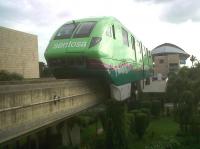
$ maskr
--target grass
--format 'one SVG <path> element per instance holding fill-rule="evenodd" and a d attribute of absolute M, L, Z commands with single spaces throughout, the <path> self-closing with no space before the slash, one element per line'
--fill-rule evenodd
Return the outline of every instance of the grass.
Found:
<path fill-rule="evenodd" d="M 145 147 L 146 145 L 152 143 L 150 142 L 154 142 L 160 138 L 160 137 L 165 136 L 175 136 L 179 128 L 178 124 L 175 122 L 174 122 L 172 118 L 166 117 L 165 118 L 155 119 L 151 121 L 144 137 L 142 140 L 139 140 L 137 136 L 136 135 L 132 136 L 130 136 L 130 143 L 131 149 L 145 149 Z"/>
<path fill-rule="evenodd" d="M 129 140 L 129 144 L 130 142 L 131 149 L 145 149 L 145 146 L 149 144 L 158 140 L 159 140 L 160 137 L 165 136 L 175 136 L 179 128 L 178 124 L 171 118 L 169 117 L 161 117 L 163 118 L 155 119 L 151 120 L 151 121 L 145 135 L 143 139 L 139 140 L 136 134 L 134 135 L 130 135 Z M 82 130 L 81 137 L 83 139 L 82 141 L 86 143 L 92 143 L 92 139 L 94 142 L 94 139 L 96 135 L 96 125 L 95 123 L 93 124 L 86 127 L 86 128 Z M 98 128 L 101 128 L 101 125 L 98 121 Z"/>
<path fill-rule="evenodd" d="M 177 132 L 179 127 L 178 124 L 179 123 L 173 122 L 175 121 L 171 118 L 167 117 L 166 118 L 162 118 L 154 120 L 151 122 L 147 130 L 147 133 L 151 133 L 154 132 L 155 136 L 162 136 L 160 135 L 172 136 L 176 135 Z"/>

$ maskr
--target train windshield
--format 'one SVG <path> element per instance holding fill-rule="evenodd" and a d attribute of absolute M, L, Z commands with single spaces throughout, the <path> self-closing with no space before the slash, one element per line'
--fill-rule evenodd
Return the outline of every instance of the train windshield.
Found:
<path fill-rule="evenodd" d="M 61 39 L 70 38 L 77 25 L 78 24 L 71 23 L 73 24 L 65 24 L 60 28 L 56 34 L 54 39 Z"/>
<path fill-rule="evenodd" d="M 76 38 L 78 38 L 89 37 L 91 32 L 92 32 L 93 29 L 96 23 L 97 22 L 84 22 L 80 24 L 76 32 L 73 37 Z"/>

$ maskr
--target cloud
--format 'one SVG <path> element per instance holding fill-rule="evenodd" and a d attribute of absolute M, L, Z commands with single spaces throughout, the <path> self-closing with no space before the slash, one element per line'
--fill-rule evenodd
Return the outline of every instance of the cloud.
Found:
<path fill-rule="evenodd" d="M 175 23 L 181 23 L 186 22 L 189 20 L 193 21 L 194 22 L 199 22 L 200 20 L 200 1 L 198 0 L 134 0 L 138 2 L 143 2 L 153 4 L 158 5 L 158 4 L 163 6 L 163 11 L 161 15 L 160 14 L 160 19 L 168 22 Z"/>
<path fill-rule="evenodd" d="M 133 0 L 137 2 L 141 2 L 154 3 L 158 4 L 163 3 L 168 3 L 173 1 L 175 0 Z"/>
<path fill-rule="evenodd" d="M 185 22 L 189 20 L 193 21 L 194 22 L 199 22 L 200 20 L 200 1 L 198 0 L 176 0 L 172 3 L 169 4 L 171 5 L 166 6 L 165 11 L 164 9 L 162 16 L 161 14 L 161 19 L 169 22 L 176 23 L 180 23 Z"/>
<path fill-rule="evenodd" d="M 47 3 L 45 5 L 45 1 L 33 0 L 21 0 L 17 2 L 14 0 L 8 0 L 10 1 L 1 2 L 0 5 L 0 9 L 1 11 L 0 15 L 1 21 L 0 19 L 0 24 L 6 24 L 9 22 L 12 24 L 17 22 L 21 23 L 25 21 L 28 21 L 36 25 L 44 26 L 48 25 L 51 20 L 54 20 L 59 14 L 59 17 L 63 17 L 70 16 L 70 13 L 65 10 L 63 11 L 65 12 L 58 12 L 52 13 L 51 7 L 52 6 Z M 59 13 L 65 14 L 61 16 Z"/>
<path fill-rule="evenodd" d="M 40 60 L 44 61 L 44 59 L 43 54 L 46 47 L 50 38 L 56 29 L 67 20 L 70 18 L 71 14 L 66 7 L 67 6 L 60 8 L 60 6 L 56 7 L 56 5 L 64 5 L 57 2 L 56 2 L 52 0 L 21 0 L 16 2 L 15 0 L 7 0 L 9 1 L 0 2 L 0 26 L 3 26 L 17 30 L 27 32 L 32 34 L 36 34 L 38 36 L 38 40 L 39 52 Z"/>
<path fill-rule="evenodd" d="M 200 21 L 200 1 L 198 0 L 134 0 L 137 2 L 141 2 L 149 4 L 160 5 L 162 5 L 162 12 L 160 16 L 160 19 L 168 22 L 175 23 L 181 23 L 186 22 L 189 20 L 196 22 Z"/>

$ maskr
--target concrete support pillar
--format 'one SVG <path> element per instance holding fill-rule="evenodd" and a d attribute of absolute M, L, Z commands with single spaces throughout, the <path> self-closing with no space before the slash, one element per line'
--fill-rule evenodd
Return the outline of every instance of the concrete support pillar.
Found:
<path fill-rule="evenodd" d="M 37 133 L 37 137 L 39 141 L 39 148 L 48 148 L 47 143 L 47 136 L 46 138 L 47 134 L 47 130 L 43 130 Z"/>
<path fill-rule="evenodd" d="M 61 145 L 62 143 L 62 138 L 60 133 L 59 133 L 57 125 L 55 125 L 49 128 L 48 129 L 48 137 L 49 143 L 48 141 L 49 147 L 50 149 L 54 149 Z"/>
<path fill-rule="evenodd" d="M 62 143 L 62 145 L 67 146 L 71 144 L 72 142 L 71 143 L 71 139 L 70 136 L 71 138 L 70 134 L 70 130 L 67 125 L 67 122 L 63 122 L 63 127 L 61 129 Z"/>
<path fill-rule="evenodd" d="M 55 125 L 51 127 L 50 130 L 52 135 L 57 135 L 58 133 L 57 125 Z"/>
<path fill-rule="evenodd" d="M 76 146 L 80 145 L 80 127 L 76 124 L 71 128 L 67 125 L 67 121 L 66 121 L 64 122 L 63 123 L 63 127 L 61 129 L 62 140 L 62 144 L 65 146 L 71 145 Z"/>
<path fill-rule="evenodd" d="M 34 134 L 30 136 L 30 142 L 31 140 L 30 144 L 30 148 L 33 149 L 39 149 L 39 139 L 37 135 L 38 134 Z"/>
<path fill-rule="evenodd" d="M 72 143 L 72 144 L 76 146 L 80 145 L 80 128 L 76 123 L 71 130 L 70 135 L 71 133 Z"/>

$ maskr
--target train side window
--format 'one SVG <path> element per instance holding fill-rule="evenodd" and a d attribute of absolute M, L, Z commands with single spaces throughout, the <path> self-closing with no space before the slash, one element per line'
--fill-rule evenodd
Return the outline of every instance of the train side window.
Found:
<path fill-rule="evenodd" d="M 135 39 L 131 34 L 131 40 L 132 48 L 134 51 L 135 61 L 136 59 L 136 52 L 135 43 Z"/>
<path fill-rule="evenodd" d="M 115 32 L 115 28 L 113 24 L 112 27 L 113 39 L 116 39 Z"/>
<path fill-rule="evenodd" d="M 152 58 L 151 55 L 151 51 L 149 51 L 149 58 L 151 59 Z"/>
<path fill-rule="evenodd" d="M 148 56 L 148 51 L 146 47 L 145 50 L 145 56 Z"/>
<path fill-rule="evenodd" d="M 142 55 L 143 57 L 143 46 L 141 42 L 140 43 L 140 52 Z"/>
<path fill-rule="evenodd" d="M 135 50 L 135 39 L 132 35 L 131 37 L 132 47 L 133 50 Z"/>
<path fill-rule="evenodd" d="M 146 55 L 148 63 L 149 65 L 149 52 L 147 48 L 146 49 Z"/>
<path fill-rule="evenodd" d="M 107 36 L 112 37 L 112 31 L 110 26 L 108 29 L 107 27 L 106 34 Z"/>
<path fill-rule="evenodd" d="M 128 37 L 128 32 L 124 29 L 122 27 L 122 33 L 123 43 L 128 46 L 129 46 Z"/>

